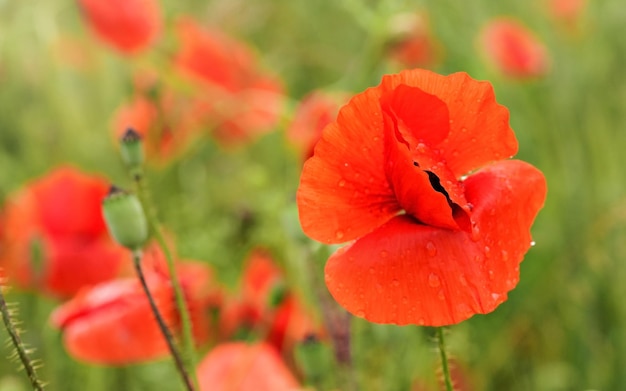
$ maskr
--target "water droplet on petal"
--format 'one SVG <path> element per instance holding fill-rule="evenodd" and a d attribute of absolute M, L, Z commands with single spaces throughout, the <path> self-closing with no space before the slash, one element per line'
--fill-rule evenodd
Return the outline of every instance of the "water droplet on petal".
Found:
<path fill-rule="evenodd" d="M 536 243 L 534 240 L 530 242 L 530 246 L 533 247 L 537 244 Z"/>
<path fill-rule="evenodd" d="M 501 295 L 497 293 L 492 293 L 492 295 L 491 295 L 494 301 L 500 300 L 499 299 Z"/>
<path fill-rule="evenodd" d="M 501 254 L 502 258 L 502 260 L 506 262 L 507 261 L 509 260 L 509 255 L 507 251 L 506 250 L 502 250 Z"/>
<path fill-rule="evenodd" d="M 464 303 L 461 303 L 457 305 L 457 309 L 458 313 L 462 316 L 465 317 L 471 314 L 472 312 L 468 305 Z"/>
<path fill-rule="evenodd" d="M 356 311 L 355 315 L 358 317 L 364 318 L 365 316 L 365 312 L 363 310 L 360 310 Z"/>
<path fill-rule="evenodd" d="M 487 258 L 490 258 L 491 252 L 490 252 L 491 250 L 489 246 L 485 246 L 484 250 L 485 254 L 486 259 Z"/>
<path fill-rule="evenodd" d="M 434 273 L 431 273 L 428 278 L 428 285 L 434 288 L 438 287 L 442 284 L 441 283 L 439 276 Z"/>
<path fill-rule="evenodd" d="M 438 298 L 441 300 L 445 300 L 445 294 L 443 290 L 440 290 L 438 294 Z"/>
<path fill-rule="evenodd" d="M 388 257 L 388 252 L 384 250 L 381 250 L 379 254 L 382 259 L 383 257 L 383 259 Z"/>
<path fill-rule="evenodd" d="M 375 269 L 372 267 L 369 268 L 369 273 L 371 274 L 375 274 Z"/>
<path fill-rule="evenodd" d="M 346 181 L 342 179 L 342 180 L 339 181 L 338 184 L 339 187 L 344 187 L 346 183 Z"/>
<path fill-rule="evenodd" d="M 339 241 L 340 240 L 344 237 L 344 232 L 340 230 L 336 231 L 336 237 Z"/>
<path fill-rule="evenodd" d="M 423 318 L 419 318 L 417 322 L 417 324 L 422 326 L 425 325 L 425 319 Z"/>
<path fill-rule="evenodd" d="M 462 274 L 459 276 L 459 280 L 461 284 L 461 285 L 465 286 L 469 285 L 468 284 L 467 280 L 464 274 Z"/>
<path fill-rule="evenodd" d="M 409 302 L 407 297 L 402 297 L 402 303 L 405 305 L 407 305 Z"/>
<path fill-rule="evenodd" d="M 398 287 L 400 284 L 400 283 L 397 279 L 393 279 L 395 280 L 392 280 L 392 284 L 394 287 Z"/>
<path fill-rule="evenodd" d="M 433 256 L 435 256 L 437 253 L 437 249 L 434 243 L 430 241 L 426 243 L 426 248 L 428 255 Z"/>
<path fill-rule="evenodd" d="M 494 272 L 493 270 L 489 270 L 488 273 L 490 281 L 491 280 L 495 279 L 494 278 Z"/>

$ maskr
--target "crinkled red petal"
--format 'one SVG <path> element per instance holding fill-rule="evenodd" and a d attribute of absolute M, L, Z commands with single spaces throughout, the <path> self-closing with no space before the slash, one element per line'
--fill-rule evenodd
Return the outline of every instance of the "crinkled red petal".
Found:
<path fill-rule="evenodd" d="M 321 138 L 316 147 L 314 156 L 305 163 L 297 194 L 297 201 L 302 228 L 308 236 L 325 243 L 340 243 L 355 239 L 371 231 L 390 219 L 401 210 L 385 174 L 384 130 L 382 113 L 375 90 L 370 89 L 356 96 L 345 106 L 341 109 L 337 121 L 326 127 Z"/>
<path fill-rule="evenodd" d="M 384 91 L 390 91 L 401 85 L 416 87 L 442 100 L 448 107 L 450 127 L 447 138 L 438 144 L 428 145 L 434 152 L 441 156 L 446 165 L 454 174 L 457 179 L 491 162 L 509 158 L 517 152 L 517 141 L 513 132 L 509 125 L 509 109 L 495 102 L 495 96 L 491 83 L 474 80 L 465 73 L 457 73 L 445 76 L 421 69 L 405 70 L 399 74 L 385 76 L 380 87 Z"/>
<path fill-rule="evenodd" d="M 545 198 L 546 190 L 545 178 L 535 167 L 520 161 L 504 161 L 486 168 L 469 177 L 465 183 L 467 200 L 474 205 L 472 218 L 477 224 L 478 230 L 472 233 L 436 228 L 420 224 L 408 216 L 399 216 L 332 255 L 326 266 L 326 283 L 333 297 L 351 313 L 377 323 L 412 324 L 438 326 L 458 323 L 476 314 L 491 312 L 506 299 L 508 293 L 518 282 L 519 264 L 530 245 L 530 227 Z"/>

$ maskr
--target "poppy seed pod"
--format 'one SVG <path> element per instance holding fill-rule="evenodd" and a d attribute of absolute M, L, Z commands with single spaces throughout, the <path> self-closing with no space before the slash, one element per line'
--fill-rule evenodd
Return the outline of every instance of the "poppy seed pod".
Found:
<path fill-rule="evenodd" d="M 142 137 L 136 130 L 131 127 L 129 127 L 120 139 L 120 150 L 123 162 L 132 171 L 139 170 L 143 164 L 144 160 L 144 155 Z"/>
<path fill-rule="evenodd" d="M 108 229 L 112 237 L 121 245 L 133 251 L 139 249 L 145 243 L 148 238 L 148 227 L 147 220 L 139 199 L 133 194 L 127 192 L 112 185 L 109 192 L 102 202 L 103 215 Z"/>

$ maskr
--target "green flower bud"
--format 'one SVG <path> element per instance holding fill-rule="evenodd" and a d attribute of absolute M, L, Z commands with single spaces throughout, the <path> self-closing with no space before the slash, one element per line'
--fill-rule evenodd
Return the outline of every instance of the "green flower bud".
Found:
<path fill-rule="evenodd" d="M 112 185 L 109 192 L 102 203 L 104 218 L 109 232 L 117 243 L 134 251 L 140 249 L 149 237 L 147 220 L 139 199 L 133 194 L 127 192 Z"/>
<path fill-rule="evenodd" d="M 144 161 L 144 154 L 142 136 L 131 127 L 129 127 L 121 138 L 120 140 L 121 154 L 124 164 L 132 171 L 140 170 Z"/>

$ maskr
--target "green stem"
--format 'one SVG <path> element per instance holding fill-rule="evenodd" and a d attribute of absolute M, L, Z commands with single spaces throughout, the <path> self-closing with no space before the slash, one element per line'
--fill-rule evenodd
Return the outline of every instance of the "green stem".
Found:
<path fill-rule="evenodd" d="M 195 388 L 193 383 L 185 366 L 180 353 L 175 344 L 173 335 L 166 324 L 151 294 L 141 267 L 141 251 L 133 251 L 133 261 L 136 272 L 140 280 L 141 284 L 150 304 L 151 309 L 157 321 L 162 333 L 166 340 L 169 349 L 174 359 L 177 368 L 188 391 L 194 391 Z"/>
<path fill-rule="evenodd" d="M 39 391 L 43 391 L 43 384 L 39 379 L 37 375 L 35 366 L 28 356 L 28 351 L 21 339 L 19 332 L 16 328 L 12 319 L 11 314 L 4 297 L 1 286 L 0 287 L 0 310 L 6 329 L 9 334 L 11 342 L 13 345 L 34 390 Z"/>
<path fill-rule="evenodd" d="M 438 343 L 438 348 L 440 355 L 441 359 L 442 369 L 446 391 L 454 391 L 450 373 L 447 355 L 445 345 L 443 327 L 437 327 L 436 332 Z"/>
<path fill-rule="evenodd" d="M 187 367 L 192 377 L 193 383 L 196 387 L 198 383 L 195 368 L 196 361 L 195 350 L 195 346 L 193 337 L 192 326 L 190 315 L 178 277 L 171 251 L 165 240 L 156 215 L 150 201 L 149 192 L 145 182 L 141 173 L 134 173 L 133 177 L 136 184 L 139 198 L 147 215 L 148 222 L 154 236 L 166 259 L 178 311 L 180 315 L 181 321 L 182 344 Z"/>

